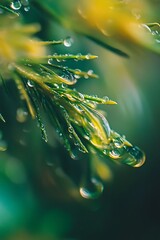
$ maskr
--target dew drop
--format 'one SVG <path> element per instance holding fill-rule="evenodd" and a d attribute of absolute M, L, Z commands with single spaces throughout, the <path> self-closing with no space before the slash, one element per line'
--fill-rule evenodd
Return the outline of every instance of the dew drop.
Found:
<path fill-rule="evenodd" d="M 89 75 L 87 76 L 91 76 L 93 74 L 93 70 L 88 70 L 87 74 Z"/>
<path fill-rule="evenodd" d="M 28 80 L 27 83 L 28 86 L 30 87 L 34 87 L 34 85 L 32 81 Z"/>
<path fill-rule="evenodd" d="M 71 37 L 67 37 L 63 42 L 64 46 L 67 47 L 71 47 L 72 43 L 73 43 L 73 39 Z"/>
<path fill-rule="evenodd" d="M 90 60 L 91 54 L 88 53 L 86 56 L 87 61 L 89 58 Z"/>
<path fill-rule="evenodd" d="M 74 58 L 75 61 L 80 60 L 82 60 L 82 54 L 80 53 L 79 52 L 76 56 L 75 60 Z"/>
<path fill-rule="evenodd" d="M 24 9 L 27 13 L 30 9 L 30 6 L 26 6 L 25 8 L 24 6 Z"/>
<path fill-rule="evenodd" d="M 109 152 L 109 155 L 112 159 L 116 159 L 120 158 L 121 154 L 119 150 L 118 149 L 114 149 Z"/>
<path fill-rule="evenodd" d="M 84 185 L 85 186 L 80 187 L 79 191 L 82 197 L 88 199 L 96 199 L 102 194 L 103 190 L 103 188 L 104 188 L 102 183 L 96 179 L 94 178 L 93 178 L 88 182 Z"/>
<path fill-rule="evenodd" d="M 106 102 L 110 99 L 106 96 L 103 97 L 104 102 Z"/>
<path fill-rule="evenodd" d="M 127 147 L 127 152 L 129 153 L 129 157 L 126 159 L 125 159 L 124 163 L 125 163 L 134 167 L 139 167 L 143 165 L 145 161 L 145 156 L 144 152 L 140 150 L 137 146 L 129 146 L 131 147 Z"/>
<path fill-rule="evenodd" d="M 10 5 L 13 10 L 19 10 L 20 9 L 22 5 L 20 1 L 18 0 L 11 2 L 11 5 Z"/>
<path fill-rule="evenodd" d="M 48 64 L 53 64 L 53 59 L 51 58 L 48 59 Z"/>
<path fill-rule="evenodd" d="M 74 78 L 79 79 L 80 77 L 80 75 L 74 74 Z"/>
<path fill-rule="evenodd" d="M 124 144 L 120 139 L 115 139 L 114 141 L 113 139 L 114 145 L 116 148 L 121 148 L 125 145 Z"/>
<path fill-rule="evenodd" d="M 23 4 L 24 9 L 26 12 L 30 10 L 29 1 L 27 0 L 21 0 L 22 6 Z"/>
<path fill-rule="evenodd" d="M 54 87 L 58 89 L 59 87 L 59 85 L 55 83 L 56 84 L 53 84 Z"/>
<path fill-rule="evenodd" d="M 105 148 L 103 151 L 104 156 L 105 155 L 109 154 L 108 153 L 108 152 Z"/>
<path fill-rule="evenodd" d="M 17 108 L 16 117 L 17 121 L 21 123 L 25 122 L 27 119 L 28 113 L 21 108 L 19 108 L 18 110 Z"/>
<path fill-rule="evenodd" d="M 74 127 L 70 126 L 68 128 L 69 133 L 73 133 L 73 128 Z"/>

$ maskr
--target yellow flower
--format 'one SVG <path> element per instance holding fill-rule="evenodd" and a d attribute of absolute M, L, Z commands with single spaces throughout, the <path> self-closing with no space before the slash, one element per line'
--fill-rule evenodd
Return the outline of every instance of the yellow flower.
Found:
<path fill-rule="evenodd" d="M 0 16 L 0 58 L 1 60 L 0 65 L 7 65 L 12 63 L 21 61 L 22 59 L 33 58 L 38 60 L 38 58 L 44 56 L 46 51 L 43 45 L 36 39 L 31 36 L 36 33 L 40 29 L 39 25 L 35 24 L 26 25 L 20 23 L 19 18 L 8 16 Z"/>
<path fill-rule="evenodd" d="M 157 52 L 160 52 L 159 46 L 156 42 L 155 38 L 152 33 L 152 30 L 145 23 L 150 21 L 150 19 L 153 19 L 152 9 L 147 1 L 129 0 L 77 0 L 63 1 L 65 0 L 53 1 L 47 0 L 43 2 L 41 1 L 33 0 L 40 5 L 49 12 L 55 17 L 65 26 L 94 40 L 98 43 L 117 53 L 122 55 L 126 55 L 130 49 L 133 51 L 133 47 L 139 45 L 148 48 Z"/>

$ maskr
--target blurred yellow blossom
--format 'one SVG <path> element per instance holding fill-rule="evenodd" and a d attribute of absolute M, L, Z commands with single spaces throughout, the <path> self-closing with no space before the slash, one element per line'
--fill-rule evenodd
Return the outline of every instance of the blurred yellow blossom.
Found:
<path fill-rule="evenodd" d="M 0 16 L 0 53 L 1 63 L 2 65 L 6 64 L 10 64 L 13 62 L 17 62 L 24 58 L 32 58 L 37 59 L 45 55 L 45 51 L 46 51 L 44 47 L 38 40 L 32 37 L 33 34 L 40 30 L 40 26 L 38 24 L 34 24 L 26 25 L 21 23 L 17 17 L 5 16 Z"/>
<path fill-rule="evenodd" d="M 148 27 L 147 23 L 153 20 L 152 8 L 148 1 L 128 0 L 71 0 L 67 1 L 59 0 L 57 6 L 57 1 L 52 1 L 48 0 L 44 1 L 33 0 L 38 4 L 45 9 L 51 14 L 55 17 L 65 26 L 94 40 L 98 43 L 119 54 L 126 56 L 134 46 L 138 46 L 139 45 L 150 49 L 157 52 L 160 52 L 159 45 L 156 44 L 155 38 L 152 33 L 152 29 Z"/>

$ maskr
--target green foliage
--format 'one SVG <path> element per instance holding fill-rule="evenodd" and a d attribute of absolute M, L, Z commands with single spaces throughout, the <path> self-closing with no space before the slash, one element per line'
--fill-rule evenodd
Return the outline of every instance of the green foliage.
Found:
<path fill-rule="evenodd" d="M 73 69 L 67 66 L 67 61 L 89 61 L 98 57 L 93 55 L 71 54 L 48 54 L 48 46 L 53 45 L 62 44 L 67 47 L 71 47 L 72 41 L 71 37 L 63 40 L 55 41 L 45 41 L 35 40 L 32 35 L 38 31 L 39 25 L 27 25 L 23 23 L 20 17 L 15 16 L 11 12 L 19 9 L 24 2 L 19 2 L 11 3 L 12 11 L 5 6 L 3 6 L 4 13 L 0 15 L 1 20 L 0 27 L 1 32 L 6 31 L 6 35 L 1 40 L 2 47 L 1 54 L 4 60 L 2 64 L 1 75 L 4 82 L 9 80 L 14 82 L 19 92 L 21 101 L 25 101 L 26 109 L 34 120 L 36 118 L 44 141 L 48 142 L 46 127 L 43 119 L 45 114 L 47 118 L 49 118 L 52 125 L 59 136 L 63 144 L 69 153 L 71 158 L 78 159 L 82 152 L 88 163 L 83 163 L 88 170 L 81 175 L 86 174 L 84 186 L 80 187 L 80 192 L 83 197 L 90 198 L 97 198 L 103 190 L 103 186 L 99 181 L 92 177 L 92 171 L 98 175 L 98 170 L 96 164 L 94 170 L 90 166 L 95 164 L 89 163 L 94 155 L 97 154 L 104 158 L 129 165 L 135 167 L 141 166 L 145 160 L 145 154 L 137 147 L 128 142 L 125 137 L 120 135 L 111 129 L 107 120 L 103 114 L 97 108 L 97 104 L 117 104 L 106 96 L 102 98 L 81 93 L 71 87 L 81 78 L 97 78 L 97 75 L 91 70 L 87 71 L 82 71 L 78 69 Z M 17 118 L 19 122 L 23 122 L 27 112 L 19 109 Z M 107 178 L 106 174 L 99 174 L 103 178 Z M 4 118 L 0 114 L 0 119 L 4 121 Z M 29 9 L 29 5 L 23 7 L 27 7 L 27 12 Z M 8 35 L 12 39 L 7 39 Z M 29 42 L 29 38 L 33 41 Z M 77 149 L 75 154 L 75 148 Z"/>

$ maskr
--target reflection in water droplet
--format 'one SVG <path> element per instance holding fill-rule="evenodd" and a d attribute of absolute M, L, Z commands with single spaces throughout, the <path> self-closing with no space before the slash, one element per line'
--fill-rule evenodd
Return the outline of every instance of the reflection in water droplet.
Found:
<path fill-rule="evenodd" d="M 18 0 L 14 1 L 12 1 L 10 6 L 12 6 L 10 7 L 14 10 L 19 10 L 20 9 L 22 5 L 20 1 Z"/>
<path fill-rule="evenodd" d="M 64 40 L 63 44 L 64 42 L 64 46 L 68 47 L 72 47 L 71 46 L 73 42 L 73 39 L 71 37 L 68 37 Z"/>
<path fill-rule="evenodd" d="M 82 197 L 88 199 L 95 199 L 99 197 L 103 191 L 103 184 L 101 182 L 94 178 L 93 178 L 83 186 L 82 187 L 81 186 L 79 190 Z"/>
<path fill-rule="evenodd" d="M 113 139 L 114 145 L 116 148 L 121 148 L 125 145 L 124 144 L 120 139 L 115 139 L 114 141 Z"/>
<path fill-rule="evenodd" d="M 116 159 L 120 158 L 121 154 L 119 150 L 118 149 L 114 149 L 109 152 L 109 156 L 114 159 Z"/>
<path fill-rule="evenodd" d="M 30 9 L 30 6 L 26 6 L 25 8 L 24 6 L 24 9 L 27 13 Z"/>
<path fill-rule="evenodd" d="M 28 86 L 30 87 L 34 87 L 34 85 L 32 81 L 28 80 L 27 83 Z"/>
<path fill-rule="evenodd" d="M 89 76 L 93 74 L 93 70 L 88 70 L 87 74 L 89 75 Z"/>
<path fill-rule="evenodd" d="M 134 167 L 139 167 L 143 165 L 145 161 L 145 156 L 144 152 L 140 150 L 137 146 L 133 146 L 131 147 L 127 147 L 127 152 L 129 153 L 129 157 L 125 159 L 124 163 L 125 161 L 125 163 Z"/>

